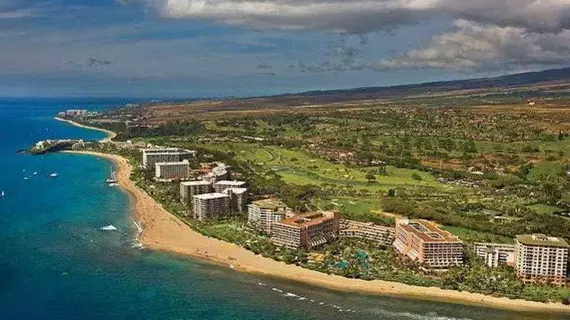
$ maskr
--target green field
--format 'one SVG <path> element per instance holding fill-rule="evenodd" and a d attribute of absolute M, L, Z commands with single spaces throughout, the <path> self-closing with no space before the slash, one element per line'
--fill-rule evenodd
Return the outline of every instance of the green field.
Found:
<path fill-rule="evenodd" d="M 391 188 L 405 187 L 409 188 L 422 187 L 430 187 L 435 188 L 439 191 L 452 191 L 453 187 L 437 182 L 431 174 L 418 170 L 397 168 L 392 166 L 387 167 L 387 175 L 377 174 L 379 167 L 371 167 L 360 169 L 351 168 L 343 164 L 335 164 L 300 150 L 294 150 L 272 146 L 263 146 L 259 144 L 241 143 L 215 144 L 201 145 L 201 147 L 222 151 L 233 151 L 239 160 L 252 162 L 274 171 L 280 175 L 286 183 L 301 185 L 313 184 L 318 185 L 328 185 L 355 190 L 375 192 L 385 192 Z M 368 182 L 366 176 L 368 172 L 375 172 L 376 182 Z M 412 178 L 413 175 L 419 176 L 421 180 Z"/>
<path fill-rule="evenodd" d="M 394 224 L 394 219 L 395 215 L 383 212 L 382 209 L 382 198 L 373 199 L 375 198 L 346 198 L 321 199 L 314 199 L 312 204 L 315 208 L 325 210 L 336 210 L 342 213 L 343 217 L 354 220 L 368 222 L 373 222 L 384 225 L 393 226 Z"/>
<path fill-rule="evenodd" d="M 462 240 L 466 242 L 481 242 L 504 243 L 510 244 L 514 243 L 513 238 L 494 234 L 485 232 L 478 231 L 460 227 L 450 226 L 444 226 L 444 229 L 459 237 Z"/>

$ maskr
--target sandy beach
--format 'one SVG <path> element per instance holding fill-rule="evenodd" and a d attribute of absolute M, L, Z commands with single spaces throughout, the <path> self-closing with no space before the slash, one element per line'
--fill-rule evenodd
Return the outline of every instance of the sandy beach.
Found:
<path fill-rule="evenodd" d="M 98 141 L 100 142 L 110 142 L 115 136 L 116 138 L 116 133 L 112 131 L 95 127 L 85 125 L 75 122 L 71 120 L 56 117 L 53 119 L 63 122 L 65 122 L 71 125 L 82 128 L 99 131 L 106 133 L 107 137 L 106 137 L 102 139 Z"/>
<path fill-rule="evenodd" d="M 72 152 L 91 155 L 112 160 L 117 166 L 117 176 L 120 186 L 132 196 L 132 211 L 135 218 L 142 227 L 143 231 L 139 236 L 139 241 L 147 248 L 158 250 L 164 250 L 206 259 L 229 266 L 241 271 L 285 279 L 337 290 L 367 294 L 409 297 L 424 300 L 450 302 L 519 311 L 570 313 L 570 307 L 559 303 L 541 303 L 517 299 L 499 298 L 474 293 L 462 292 L 431 287 L 421 287 L 379 280 L 367 281 L 330 275 L 287 264 L 257 255 L 239 246 L 204 236 L 193 230 L 181 220 L 168 212 L 129 179 L 132 168 L 125 159 L 120 156 L 90 152 Z"/>

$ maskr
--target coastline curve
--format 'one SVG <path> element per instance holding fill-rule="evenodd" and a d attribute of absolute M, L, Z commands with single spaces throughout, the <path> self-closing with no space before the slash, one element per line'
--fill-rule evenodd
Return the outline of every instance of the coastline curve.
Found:
<path fill-rule="evenodd" d="M 59 117 L 54 117 L 55 120 L 67 123 L 73 126 L 86 129 L 91 130 L 99 131 L 105 133 L 107 136 L 104 138 L 99 140 L 99 142 L 105 143 L 106 142 L 111 142 L 113 138 L 114 138 L 118 135 L 115 132 L 108 130 L 92 126 L 84 125 L 68 119 L 64 119 Z"/>
<path fill-rule="evenodd" d="M 523 312 L 552 312 L 570 314 L 570 306 L 559 303 L 544 303 L 519 299 L 500 298 L 478 293 L 463 292 L 432 287 L 423 287 L 388 281 L 351 279 L 319 272 L 263 257 L 234 244 L 207 237 L 190 228 L 187 224 L 169 212 L 133 182 L 130 178 L 132 167 L 125 158 L 118 155 L 87 151 L 65 151 L 68 153 L 89 155 L 111 160 L 117 167 L 117 178 L 122 189 L 128 192 L 132 199 L 131 212 L 142 226 L 142 231 L 139 235 L 139 241 L 147 248 L 188 255 L 233 268 L 239 271 L 287 280 L 340 291 L 374 295 L 385 295 L 423 300 L 462 304 Z"/>

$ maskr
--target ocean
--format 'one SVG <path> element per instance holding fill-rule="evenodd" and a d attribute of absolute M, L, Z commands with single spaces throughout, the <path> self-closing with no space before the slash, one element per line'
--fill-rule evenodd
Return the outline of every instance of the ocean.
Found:
<path fill-rule="evenodd" d="M 285 281 L 246 274 L 200 260 L 162 252 L 154 252 L 136 247 L 136 228 L 129 214 L 129 196 L 116 187 L 109 187 L 104 182 L 110 170 L 111 162 L 90 156 L 61 154 L 39 156 L 19 155 L 14 152 L 39 140 L 50 138 L 101 139 L 102 133 L 71 126 L 53 119 L 55 112 L 70 108 L 98 110 L 129 102 L 124 99 L 105 100 L 71 99 L 0 99 L 0 190 L 5 194 L 0 199 L 0 319 L 218 319 L 223 320 L 260 319 L 360 319 L 418 320 L 493 319 L 565 319 L 561 316 L 509 312 L 480 307 L 389 297 L 338 292 Z M 101 227 L 113 224 L 118 231 L 101 231 Z M 49 178 L 51 173 L 58 173 L 58 178 Z"/>

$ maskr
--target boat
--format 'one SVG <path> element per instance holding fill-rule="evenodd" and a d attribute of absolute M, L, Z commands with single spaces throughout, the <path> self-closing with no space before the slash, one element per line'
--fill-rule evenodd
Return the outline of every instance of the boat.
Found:
<path fill-rule="evenodd" d="M 111 225 L 106 225 L 108 226 L 101 227 L 100 230 L 107 231 L 114 231 L 118 229 L 115 226 Z"/>
<path fill-rule="evenodd" d="M 112 170 L 112 166 L 110 169 L 111 173 L 109 177 L 109 178 L 106 179 L 106 183 L 110 185 L 110 186 L 114 186 L 117 185 L 118 181 L 116 177 L 116 172 Z"/>
<path fill-rule="evenodd" d="M 49 176 L 50 178 L 54 178 L 58 177 L 58 174 L 54 172 L 55 173 L 51 173 Z"/>

